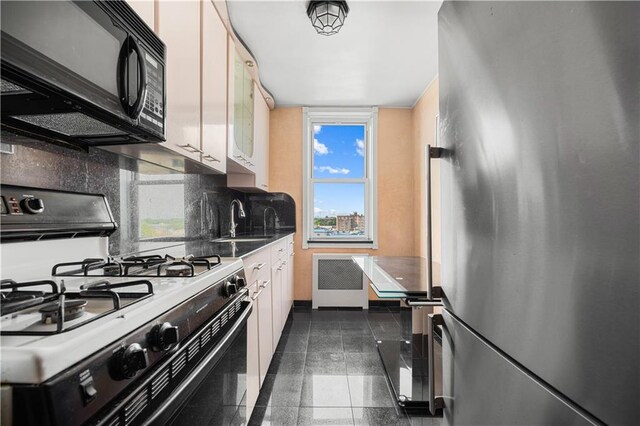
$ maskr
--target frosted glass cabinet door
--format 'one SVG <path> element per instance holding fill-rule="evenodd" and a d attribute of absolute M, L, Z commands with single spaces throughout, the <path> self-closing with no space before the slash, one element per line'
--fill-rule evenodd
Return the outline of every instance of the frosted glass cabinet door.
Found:
<path fill-rule="evenodd" d="M 201 89 L 200 80 L 200 3 L 192 1 L 164 1 L 156 3 L 158 15 L 158 34 L 166 45 L 168 62 L 167 67 L 166 97 L 167 101 L 167 141 L 162 143 L 166 147 L 196 161 L 200 162 L 200 93 Z"/>
<path fill-rule="evenodd" d="M 245 67 L 243 74 L 243 94 L 242 98 L 244 130 L 243 131 L 243 145 L 242 150 L 246 157 L 251 163 L 254 155 L 254 136 L 253 138 L 254 130 L 254 85 L 251 77 Z M 253 166 L 253 163 L 248 165 Z"/>
<path fill-rule="evenodd" d="M 244 65 L 236 52 L 234 58 L 234 114 L 234 137 L 235 145 L 240 152 L 244 154 L 244 133 L 245 129 L 244 120 L 243 102 L 244 90 Z"/>
<path fill-rule="evenodd" d="M 254 136 L 253 140 L 254 146 L 254 159 L 250 161 L 255 164 L 255 187 L 268 192 L 269 186 L 269 118 L 270 111 L 268 105 L 257 88 L 257 84 L 254 82 L 254 112 L 254 127 L 253 132 Z"/>

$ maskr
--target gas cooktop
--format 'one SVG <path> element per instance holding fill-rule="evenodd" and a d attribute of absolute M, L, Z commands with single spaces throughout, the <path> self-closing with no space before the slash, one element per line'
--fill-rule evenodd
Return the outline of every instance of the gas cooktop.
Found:
<path fill-rule="evenodd" d="M 74 262 L 59 263 L 53 267 L 52 272 L 53 277 L 83 277 L 93 276 L 116 277 L 136 277 L 140 276 L 159 277 L 194 277 L 211 270 L 221 264 L 221 257 L 217 255 L 201 256 L 196 257 L 192 255 L 177 257 L 167 254 L 155 254 L 136 255 L 119 258 L 110 257 L 104 258 L 90 258 Z"/>

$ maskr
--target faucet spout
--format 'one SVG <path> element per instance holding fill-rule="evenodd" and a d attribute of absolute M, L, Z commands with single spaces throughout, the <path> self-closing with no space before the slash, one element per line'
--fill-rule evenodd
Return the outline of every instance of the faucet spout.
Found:
<path fill-rule="evenodd" d="M 230 237 L 235 238 L 236 236 L 236 229 L 238 225 L 235 221 L 235 217 L 234 208 L 237 204 L 238 208 L 238 218 L 245 218 L 246 216 L 241 200 L 235 199 L 231 202 L 230 211 Z"/>

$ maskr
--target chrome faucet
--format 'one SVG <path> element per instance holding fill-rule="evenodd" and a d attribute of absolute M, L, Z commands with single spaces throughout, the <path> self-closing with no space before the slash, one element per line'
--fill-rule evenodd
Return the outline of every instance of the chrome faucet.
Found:
<path fill-rule="evenodd" d="M 245 218 L 246 216 L 243 206 L 240 200 L 235 199 L 231 202 L 230 211 L 230 237 L 235 238 L 236 236 L 236 227 L 239 225 L 235 223 L 234 205 L 238 204 L 238 218 Z"/>

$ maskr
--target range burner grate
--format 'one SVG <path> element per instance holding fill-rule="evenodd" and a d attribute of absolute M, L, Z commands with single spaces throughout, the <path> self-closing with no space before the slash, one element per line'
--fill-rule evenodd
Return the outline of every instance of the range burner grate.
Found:
<path fill-rule="evenodd" d="M 106 259 L 97 259 L 91 258 L 76 262 L 68 262 L 55 265 L 52 270 L 52 276 L 146 276 L 169 277 L 193 277 L 202 272 L 210 270 L 221 263 L 221 257 L 217 255 L 198 257 L 190 255 L 181 258 L 168 255 L 163 256 L 157 255 L 150 255 L 146 256 L 132 256 L 117 260 L 110 257 Z"/>
<path fill-rule="evenodd" d="M 47 335 L 56 334 L 72 330 L 103 317 L 122 308 L 123 304 L 122 299 L 132 300 L 128 305 L 141 301 L 153 295 L 153 286 L 149 280 L 138 280 L 116 283 L 103 280 L 81 286 L 79 292 L 67 292 L 62 282 L 60 288 L 54 281 L 36 281 L 19 283 L 11 279 L 0 282 L 0 292 L 2 296 L 2 316 L 18 316 L 22 314 L 27 314 L 35 309 L 41 314 L 41 323 L 46 324 L 56 324 L 55 329 L 38 330 L 12 329 L 0 328 L 0 335 Z M 94 315 L 84 315 L 88 304 L 98 299 L 111 299 L 111 308 L 105 309 Z M 114 290 L 129 288 L 136 286 L 146 286 L 146 292 L 118 292 Z M 51 292 L 38 291 L 33 288 L 47 285 L 51 287 Z"/>

